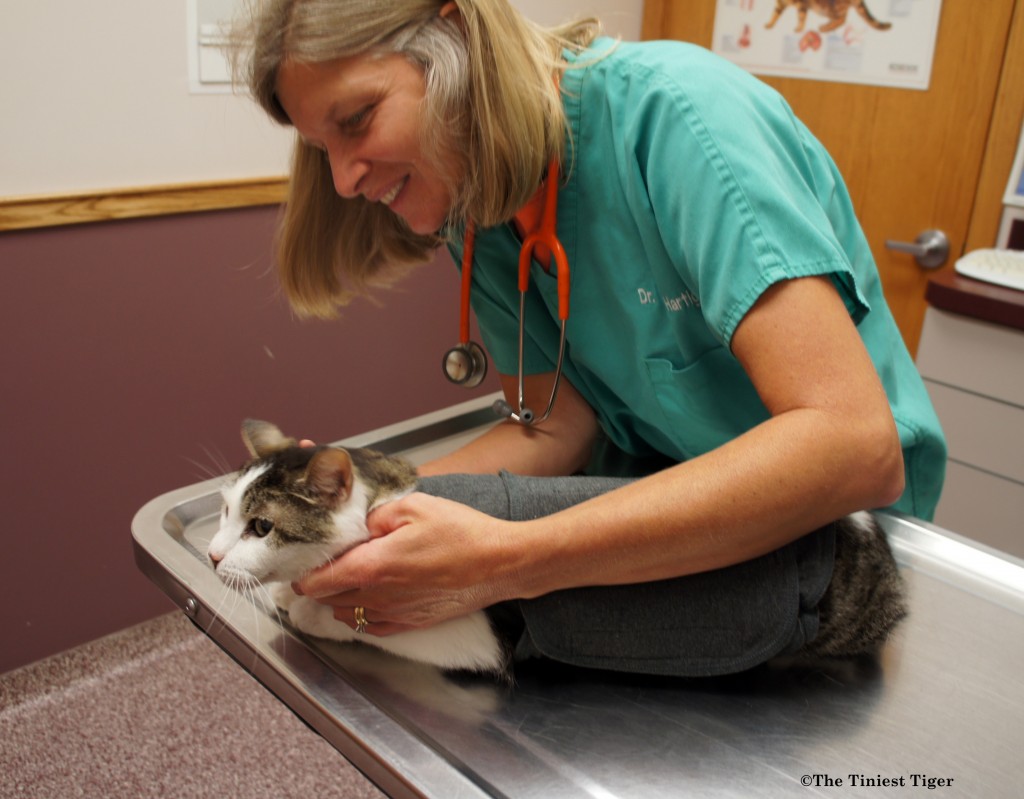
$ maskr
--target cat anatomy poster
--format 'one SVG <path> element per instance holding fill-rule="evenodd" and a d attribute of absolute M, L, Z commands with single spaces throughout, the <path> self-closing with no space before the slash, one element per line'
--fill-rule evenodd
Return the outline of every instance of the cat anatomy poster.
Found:
<path fill-rule="evenodd" d="M 714 52 L 757 74 L 857 83 L 923 90 L 928 88 L 942 0 L 717 0 L 713 45 Z"/>

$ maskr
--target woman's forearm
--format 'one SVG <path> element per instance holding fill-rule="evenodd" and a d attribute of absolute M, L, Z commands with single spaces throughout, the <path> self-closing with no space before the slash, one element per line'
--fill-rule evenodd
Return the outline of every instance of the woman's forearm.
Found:
<path fill-rule="evenodd" d="M 568 381 L 563 379 L 552 414 L 544 423 L 527 427 L 511 420 L 497 425 L 455 452 L 421 465 L 418 472 L 424 476 L 451 473 L 495 473 L 502 469 L 525 475 L 548 476 L 568 475 L 579 471 L 587 464 L 597 432 L 597 423 L 592 410 Z M 539 407 L 549 394 L 553 374 L 527 377 L 527 397 Z M 516 396 L 518 389 L 515 377 L 501 376 L 506 397 Z"/>
<path fill-rule="evenodd" d="M 846 422 L 825 418 L 817 411 L 799 411 L 773 419 L 719 449 L 548 517 L 516 524 L 515 534 L 503 538 L 505 579 L 500 581 L 511 596 L 533 597 L 564 587 L 653 581 L 720 568 L 760 556 L 848 513 L 893 502 L 897 497 L 902 464 L 898 443 L 884 442 Z"/>

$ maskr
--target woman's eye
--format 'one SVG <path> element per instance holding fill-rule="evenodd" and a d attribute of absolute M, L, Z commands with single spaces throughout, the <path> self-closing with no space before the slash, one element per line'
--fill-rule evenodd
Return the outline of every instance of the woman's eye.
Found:
<path fill-rule="evenodd" d="M 366 124 L 374 107 L 373 105 L 369 105 L 352 115 L 342 120 L 341 125 L 342 129 L 347 132 L 357 132 Z"/>
<path fill-rule="evenodd" d="M 273 522 L 267 519 L 257 518 L 252 521 L 251 526 L 253 533 L 260 538 L 267 536 L 273 530 L 274 526 Z"/>

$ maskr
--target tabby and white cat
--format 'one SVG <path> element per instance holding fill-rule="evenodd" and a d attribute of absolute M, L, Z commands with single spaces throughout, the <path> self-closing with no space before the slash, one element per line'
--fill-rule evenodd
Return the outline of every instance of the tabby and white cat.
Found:
<path fill-rule="evenodd" d="M 219 528 L 207 550 L 219 578 L 231 587 L 250 592 L 269 582 L 272 597 L 296 629 L 316 637 L 369 644 L 402 657 L 432 664 L 446 670 L 468 670 L 509 677 L 514 643 L 499 623 L 499 610 L 486 609 L 424 629 L 385 636 L 360 635 L 333 616 L 333 608 L 294 593 L 289 586 L 307 572 L 335 558 L 369 537 L 366 518 L 371 509 L 416 490 L 416 470 L 403 460 L 364 449 L 343 449 L 325 446 L 302 447 L 270 423 L 247 420 L 241 436 L 253 458 L 222 491 L 224 502 Z M 868 513 L 858 513 L 839 521 L 836 526 L 835 561 L 829 586 L 818 605 L 819 632 L 800 653 L 809 657 L 844 657 L 876 651 L 905 613 L 901 579 L 884 535 Z"/>
<path fill-rule="evenodd" d="M 798 15 L 797 33 L 803 31 L 808 11 L 813 10 L 829 19 L 818 30 L 827 32 L 837 29 L 845 23 L 849 11 L 852 7 L 870 26 L 878 30 L 888 30 L 892 23 L 876 20 L 868 9 L 864 0 L 777 0 L 772 16 L 765 27 L 769 29 L 773 27 L 786 9 L 795 5 Z"/>

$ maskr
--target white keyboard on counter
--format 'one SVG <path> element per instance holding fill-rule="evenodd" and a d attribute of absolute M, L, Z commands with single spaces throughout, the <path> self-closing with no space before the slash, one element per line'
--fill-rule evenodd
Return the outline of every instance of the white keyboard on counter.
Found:
<path fill-rule="evenodd" d="M 955 269 L 958 273 L 972 278 L 1024 291 L 1024 251 L 1014 250 L 980 249 L 966 254 L 956 262 Z"/>

